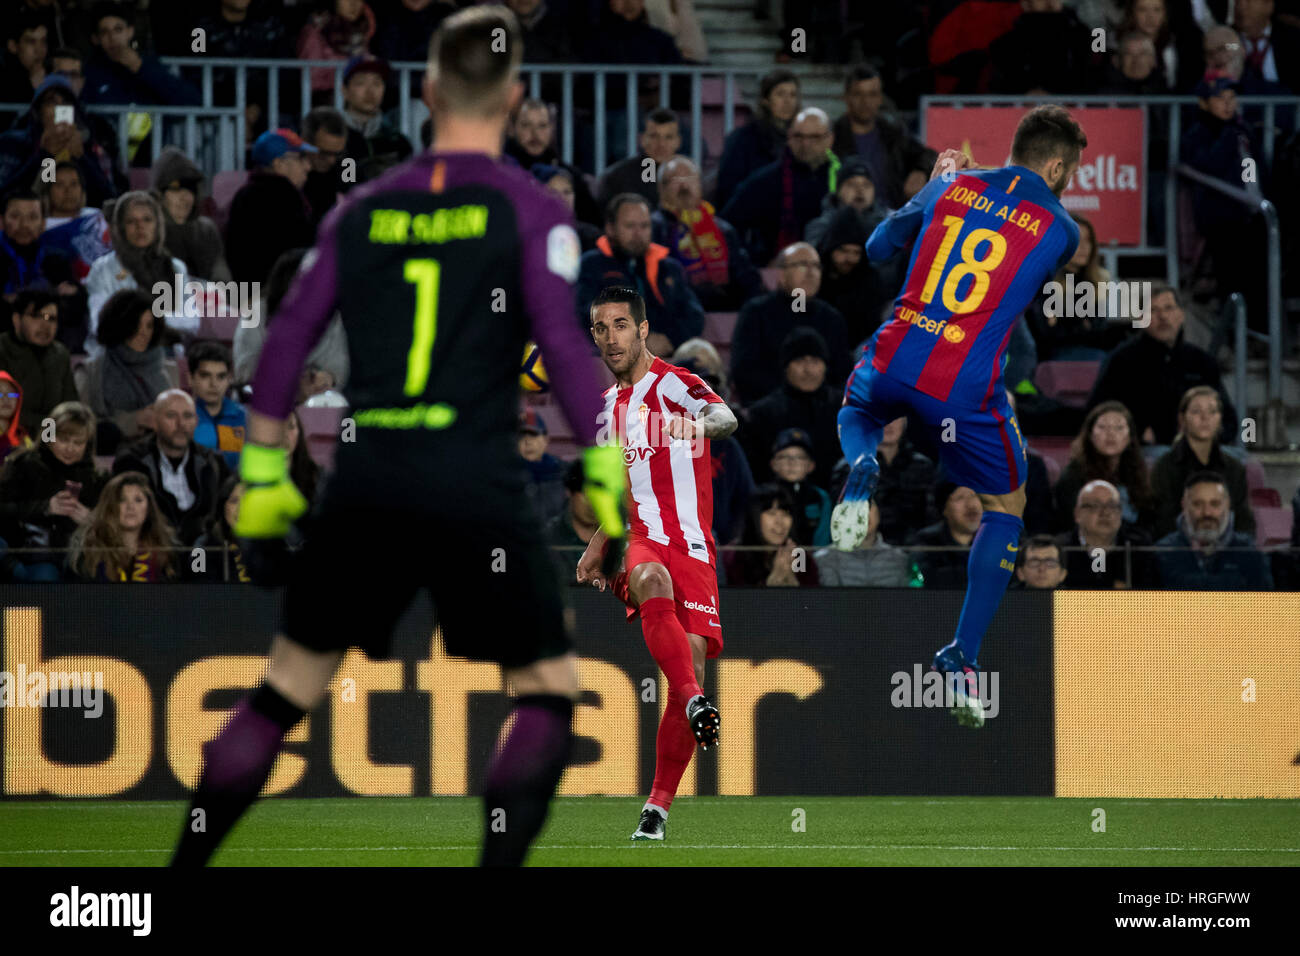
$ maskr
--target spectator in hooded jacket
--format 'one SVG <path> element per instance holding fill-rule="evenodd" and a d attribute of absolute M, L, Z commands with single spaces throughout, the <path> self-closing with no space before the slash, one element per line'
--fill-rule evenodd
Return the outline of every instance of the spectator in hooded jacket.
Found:
<path fill-rule="evenodd" d="M 688 157 L 675 157 L 661 167 L 658 184 L 659 208 L 652 214 L 652 235 L 655 242 L 668 248 L 672 257 L 680 263 L 692 288 L 705 311 L 736 311 L 746 302 L 762 293 L 761 279 L 735 229 L 717 214 L 713 206 L 702 199 L 702 184 L 698 168 Z"/>
<path fill-rule="evenodd" d="M 868 237 L 887 216 L 890 210 L 877 191 L 865 160 L 855 155 L 843 160 L 837 175 L 837 188 L 835 193 L 828 193 L 823 200 L 821 213 L 805 227 L 804 240 L 817 247 L 827 231 L 831 221 L 839 210 L 846 207 L 855 210 Z"/>
<path fill-rule="evenodd" d="M 856 211 L 846 208 L 838 211 L 817 248 L 822 263 L 821 280 L 817 297 L 833 307 L 844 317 L 847 326 L 848 342 L 855 347 L 871 336 L 880 325 L 893 296 L 891 290 L 886 288 L 880 274 L 865 255 L 865 244 L 868 236 Z"/>
<path fill-rule="evenodd" d="M 87 103 L 129 104 L 199 105 L 202 97 L 192 86 L 172 73 L 154 56 L 140 53 L 136 48 L 132 6 L 107 0 L 92 7 L 90 19 L 94 49 L 84 64 L 86 82 L 84 96 Z"/>
<path fill-rule="evenodd" d="M 722 211 L 723 217 L 737 229 L 746 243 L 752 259 L 760 267 L 767 265 L 779 250 L 801 239 L 808 223 L 820 213 L 823 197 L 835 191 L 840 161 L 830 149 L 832 138 L 828 117 L 821 109 L 811 108 L 800 112 L 789 127 L 786 149 L 779 160 L 759 169 L 739 185 Z"/>
<path fill-rule="evenodd" d="M 814 249 L 801 241 L 786 248 L 780 257 L 781 289 L 746 302 L 740 311 L 732 342 L 731 377 L 737 396 L 742 403 L 754 402 L 780 386 L 783 374 L 782 344 L 795 328 L 808 327 L 818 332 L 827 351 L 823 357 L 828 363 L 826 380 L 836 387 L 844 383 L 851 369 L 851 346 L 844 317 L 832 306 L 817 297 L 822 281 L 821 260 Z"/>
<path fill-rule="evenodd" d="M 225 236 L 227 257 L 234 280 L 241 282 L 266 282 L 277 259 L 288 250 L 312 245 L 316 239 L 310 208 L 302 191 L 309 173 L 305 156 L 317 151 L 315 147 L 305 143 L 291 130 L 281 128 L 262 133 L 255 142 L 251 152 L 254 171 L 232 200 Z"/>
<path fill-rule="evenodd" d="M 189 279 L 188 266 L 181 260 L 166 253 L 165 246 L 165 227 L 161 204 L 151 193 L 134 190 L 124 195 L 114 204 L 110 220 L 114 250 L 94 262 L 86 281 L 89 298 L 90 330 L 86 340 L 87 352 L 94 356 L 102 349 L 97 336 L 97 325 L 104 306 L 115 292 L 134 288 L 156 297 L 162 285 L 172 293 L 178 285 L 182 290 Z M 199 315 L 181 303 L 164 311 L 165 324 L 179 332 L 194 333 L 199 327 Z"/>
<path fill-rule="evenodd" d="M 852 69 L 846 77 L 844 87 L 845 114 L 834 123 L 832 150 L 846 163 L 852 156 L 862 160 L 879 196 L 890 208 L 899 208 L 927 183 L 938 154 L 916 140 L 900 125 L 881 113 L 884 102 L 883 84 L 879 73 L 872 66 L 860 65 Z"/>
<path fill-rule="evenodd" d="M 701 333 L 704 323 L 704 312 L 680 264 L 671 257 L 667 248 L 651 241 L 651 210 L 644 198 L 635 194 L 623 194 L 612 199 L 607 212 L 605 234 L 597 241 L 596 249 L 581 256 L 575 299 L 579 320 L 584 330 L 590 332 L 590 305 L 602 288 L 612 285 L 629 286 L 643 294 L 650 327 L 646 345 L 655 356 L 667 357 L 678 344 Z"/>
<path fill-rule="evenodd" d="M 26 429 L 22 427 L 20 417 L 22 402 L 22 389 L 18 382 L 7 372 L 0 369 L 0 463 L 16 452 L 31 447 L 33 443 Z"/>
<path fill-rule="evenodd" d="M 1158 537 L 1175 532 L 1182 490 L 1192 473 L 1209 470 L 1221 475 L 1228 490 L 1234 517 L 1234 529 L 1240 532 L 1255 533 L 1256 521 L 1250 503 L 1245 467 L 1233 455 L 1225 454 L 1219 441 L 1223 414 L 1222 399 L 1213 387 L 1197 386 L 1187 390 L 1180 403 L 1178 414 L 1178 433 L 1170 449 L 1157 460 L 1152 469 L 1151 481 L 1157 509 L 1154 534 Z"/>
<path fill-rule="evenodd" d="M 166 367 L 167 353 L 163 346 L 163 324 L 153 315 L 153 298 L 138 289 L 124 289 L 110 296 L 99 318 L 102 352 L 86 363 L 85 398 L 99 420 L 99 435 L 96 441 L 102 455 L 113 455 L 124 438 L 129 441 L 152 428 L 154 423 L 153 401 L 172 384 Z"/>
<path fill-rule="evenodd" d="M 56 338 L 59 318 L 57 298 L 50 292 L 37 288 L 20 291 L 14 301 L 11 329 L 0 334 L 0 368 L 7 372 L 21 387 L 23 401 L 17 413 L 20 425 L 31 435 L 37 434 L 45 417 L 60 403 L 77 400 L 77 394 L 68 351 Z"/>
<path fill-rule="evenodd" d="M 755 112 L 749 122 L 731 131 L 726 138 L 719 167 L 713 200 L 716 208 L 724 208 L 741 182 L 760 169 L 780 159 L 786 147 L 788 126 L 801 109 L 800 87 L 797 75 L 787 69 L 777 69 L 763 76 L 760 82 L 759 97 Z"/>
<path fill-rule="evenodd" d="M 311 16 L 303 27 L 297 41 L 297 57 L 306 60 L 344 60 L 370 53 L 370 44 L 376 33 L 377 21 L 371 7 L 362 0 L 328 0 L 324 9 Z M 312 68 L 310 84 L 316 100 L 323 94 L 333 95 L 335 71 L 329 68 Z"/>
<path fill-rule="evenodd" d="M 86 581 L 149 583 L 175 577 L 177 560 L 173 551 L 179 543 L 145 476 L 131 472 L 117 475 L 109 480 L 89 518 L 74 534 L 70 546 L 68 568 L 73 575 Z"/>
<path fill-rule="evenodd" d="M 169 146 L 162 150 L 152 169 L 151 175 L 153 192 L 160 198 L 165 252 L 185 263 L 191 278 L 213 282 L 228 282 L 232 278 L 219 228 L 212 219 L 200 213 L 200 205 L 205 192 L 205 178 L 197 165 L 178 148 Z"/>
<path fill-rule="evenodd" d="M 56 406 L 49 414 L 54 423 L 52 440 L 41 442 L 9 456 L 0 472 L 0 532 L 9 548 L 40 549 L 19 557 L 12 567 L 14 578 L 26 581 L 58 581 L 63 557 L 58 553 L 67 547 L 75 531 L 87 522 L 108 477 L 95 469 L 95 418 L 88 408 L 74 400 Z"/>
<path fill-rule="evenodd" d="M 30 100 L 31 106 L 0 138 L 0 193 L 32 188 L 39 180 L 48 160 L 75 163 L 82 174 L 88 205 L 99 206 L 118 193 L 111 175 L 114 164 L 109 148 L 99 142 L 69 80 L 60 74 L 51 74 L 41 83 Z M 56 122 L 56 109 L 61 106 L 73 108 L 73 123 Z"/>
<path fill-rule="evenodd" d="M 744 410 L 744 427 L 738 432 L 757 481 L 771 481 L 771 448 L 782 431 L 794 427 L 811 436 L 815 466 L 811 476 L 813 483 L 824 489 L 828 484 L 832 466 L 841 456 L 836 419 L 842 400 L 841 391 L 826 384 L 826 344 L 814 329 L 800 327 L 792 331 L 782 343 L 781 354 L 784 370 L 784 383 L 768 395 Z"/>

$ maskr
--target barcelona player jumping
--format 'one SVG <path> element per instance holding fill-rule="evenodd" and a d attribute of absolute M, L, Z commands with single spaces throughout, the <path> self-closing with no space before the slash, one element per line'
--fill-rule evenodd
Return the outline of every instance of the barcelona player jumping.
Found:
<path fill-rule="evenodd" d="M 875 454 L 885 424 L 911 411 L 934 435 L 942 464 L 954 482 L 978 492 L 985 511 L 968 556 L 968 588 L 954 640 L 935 653 L 933 669 L 956 677 L 956 715 L 961 724 L 978 728 L 985 721 L 976 682 L 980 644 L 1011 577 L 1023 528 L 1027 458 L 1025 445 L 1003 386 L 1004 353 L 1015 322 L 1037 293 L 1074 254 L 1080 232 L 1060 201 L 1087 143 L 1085 134 L 1063 107 L 1041 105 L 1023 116 L 1013 138 L 1010 167 L 988 170 L 972 170 L 969 158 L 952 149 L 940 156 L 930 182 L 905 205 L 877 227 L 865 245 L 869 259 L 880 262 L 911 245 L 909 268 L 891 318 L 878 330 L 849 379 L 838 421 L 840 440 L 852 472 L 832 516 L 832 534 L 838 548 L 855 549 L 867 532 L 869 505 L 879 472 Z"/>

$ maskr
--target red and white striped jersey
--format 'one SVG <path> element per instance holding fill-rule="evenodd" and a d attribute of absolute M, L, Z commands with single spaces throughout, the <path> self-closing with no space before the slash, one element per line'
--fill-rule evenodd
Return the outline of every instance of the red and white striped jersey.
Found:
<path fill-rule="evenodd" d="M 694 420 L 705 405 L 723 401 L 695 374 L 655 357 L 648 372 L 631 387 L 611 386 L 605 393 L 604 422 L 611 423 L 623 452 L 628 474 L 630 533 L 681 550 L 692 557 L 715 566 L 715 548 L 711 530 L 713 512 L 710 440 L 670 440 L 664 431 L 670 418 L 677 415 Z"/>

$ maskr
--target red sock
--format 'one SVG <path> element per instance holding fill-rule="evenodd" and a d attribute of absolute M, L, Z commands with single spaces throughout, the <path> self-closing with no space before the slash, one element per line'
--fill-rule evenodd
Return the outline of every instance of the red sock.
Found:
<path fill-rule="evenodd" d="M 651 654 L 669 682 L 670 694 L 674 691 L 684 695 L 682 707 L 693 697 L 701 693 L 701 688 L 696 680 L 690 643 L 685 631 L 676 616 L 673 598 L 657 597 L 645 600 L 639 607 L 644 637 Z"/>
<path fill-rule="evenodd" d="M 685 706 L 688 699 L 675 690 L 670 688 L 665 709 L 659 727 L 656 742 L 656 768 L 654 781 L 648 802 L 668 811 L 681 779 L 695 751 L 696 743 L 694 735 L 687 723 L 685 715 Z"/>

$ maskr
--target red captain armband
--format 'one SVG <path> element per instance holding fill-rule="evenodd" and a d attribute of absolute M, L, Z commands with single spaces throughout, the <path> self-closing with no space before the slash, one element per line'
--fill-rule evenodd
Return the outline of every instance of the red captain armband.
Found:
<path fill-rule="evenodd" d="M 708 385 L 702 382 L 697 382 L 688 389 L 687 393 L 689 397 L 698 400 L 708 400 L 713 394 Z"/>

